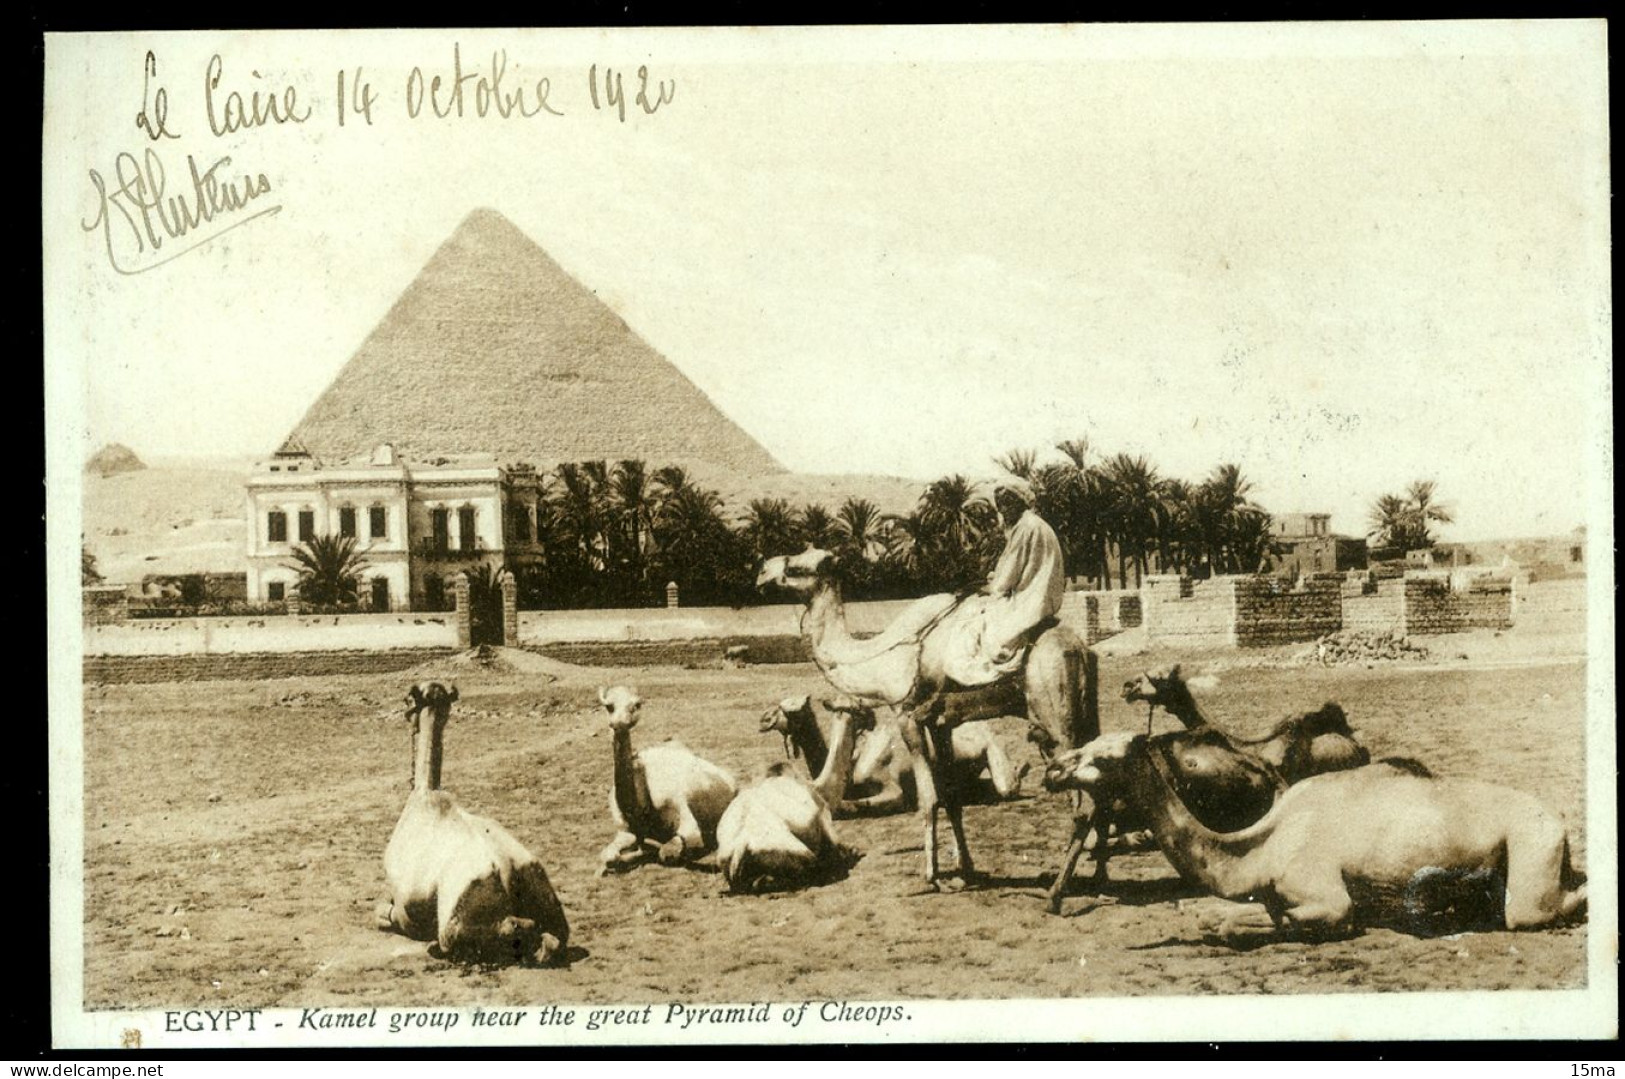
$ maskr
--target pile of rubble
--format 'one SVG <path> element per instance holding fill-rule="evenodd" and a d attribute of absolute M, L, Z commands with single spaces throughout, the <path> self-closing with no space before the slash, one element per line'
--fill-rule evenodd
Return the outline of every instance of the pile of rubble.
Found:
<path fill-rule="evenodd" d="M 1427 648 L 1390 632 L 1377 633 L 1354 631 L 1340 631 L 1320 637 L 1312 647 L 1297 654 L 1295 658 L 1305 663 L 1332 666 L 1381 662 L 1426 660 L 1431 656 Z"/>

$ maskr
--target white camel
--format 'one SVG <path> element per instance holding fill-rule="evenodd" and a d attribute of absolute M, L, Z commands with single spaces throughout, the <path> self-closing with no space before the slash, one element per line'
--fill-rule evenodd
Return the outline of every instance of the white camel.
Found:
<path fill-rule="evenodd" d="M 1569 836 L 1561 820 L 1526 793 L 1500 785 L 1419 775 L 1401 760 L 1322 774 L 1289 787 L 1260 822 L 1236 832 L 1217 832 L 1201 824 L 1176 793 L 1177 778 L 1155 742 L 1142 735 L 1116 733 L 1054 758 L 1045 777 L 1049 788 L 1112 786 L 1126 791 L 1132 806 L 1149 817 L 1160 846 L 1183 875 L 1226 899 L 1246 902 L 1221 930 L 1234 942 L 1253 934 L 1290 932 L 1317 937 L 1347 934 L 1372 923 L 1406 930 L 1433 925 L 1440 912 L 1491 892 L 1497 925 L 1512 930 L 1541 928 L 1581 916 L 1586 908 L 1585 876 L 1571 865 Z"/>
<path fill-rule="evenodd" d="M 836 818 L 910 811 L 916 807 L 914 758 L 895 716 L 877 722 L 859 740 L 849 784 L 834 812 Z M 1029 765 L 1013 766 L 990 722 L 974 721 L 952 728 L 951 738 L 954 760 L 953 779 L 968 792 L 985 772 L 999 800 L 1016 799 Z M 783 699 L 762 717 L 759 730 L 781 734 L 788 757 L 803 764 L 810 776 L 822 768 L 828 754 L 827 721 L 820 722 L 809 695 Z M 867 707 L 852 699 L 842 707 Z"/>
<path fill-rule="evenodd" d="M 855 854 L 839 841 L 831 816 L 850 780 L 857 732 L 873 725 L 873 712 L 859 706 L 824 702 L 836 713 L 828 753 L 818 776 L 810 780 L 796 774 L 786 762 L 771 765 L 766 777 L 742 790 L 724 814 L 717 828 L 717 861 L 732 891 L 739 892 L 767 891 L 810 880 L 848 865 Z"/>
<path fill-rule="evenodd" d="M 645 862 L 653 851 L 665 865 L 699 857 L 715 846 L 717 824 L 737 793 L 737 782 L 728 772 L 695 754 L 674 739 L 635 751 L 631 750 L 631 729 L 636 725 L 643 700 L 629 687 L 617 686 L 599 691 L 600 702 L 610 715 L 613 755 L 613 780 L 610 793 L 610 811 L 618 833 L 602 853 L 599 875 Z"/>
<path fill-rule="evenodd" d="M 407 714 L 413 725 L 413 787 L 384 853 L 384 867 L 393 897 L 378 909 L 378 926 L 420 940 L 434 940 L 440 955 L 453 960 L 483 962 L 562 961 L 569 936 L 568 922 L 544 868 L 531 852 L 495 821 L 465 812 L 441 786 L 443 733 L 459 691 L 434 682 L 410 687 Z"/>
<path fill-rule="evenodd" d="M 1069 627 L 1058 623 L 1039 624 L 1017 675 L 971 690 L 953 685 L 946 673 L 946 657 L 961 619 L 972 617 L 976 608 L 951 595 L 927 596 L 909 605 L 882 632 L 871 638 L 857 638 L 849 631 L 834 554 L 811 547 L 798 555 L 767 558 L 758 574 L 757 585 L 783 587 L 799 593 L 805 606 L 801 621 L 802 634 L 821 672 L 837 690 L 864 700 L 891 704 L 905 715 L 901 729 L 915 760 L 915 781 L 924 827 L 925 877 L 935 887 L 939 877 L 937 810 L 944 810 L 953 832 L 962 880 L 971 881 L 975 872 L 963 829 L 962 804 L 951 778 L 951 730 L 963 722 L 1019 715 L 1030 720 L 1030 737 L 1047 761 L 1055 752 L 1080 746 L 1099 734 L 1096 657 Z M 1057 909 L 1091 831 L 1098 829 L 1093 804 L 1081 796 L 1074 801 L 1072 840 L 1049 896 L 1051 911 Z"/>

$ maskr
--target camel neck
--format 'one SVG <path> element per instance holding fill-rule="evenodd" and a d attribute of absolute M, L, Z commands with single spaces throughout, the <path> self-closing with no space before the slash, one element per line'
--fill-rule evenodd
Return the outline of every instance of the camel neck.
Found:
<path fill-rule="evenodd" d="M 1205 827 L 1186 809 L 1152 759 L 1153 747 L 1142 745 L 1130 756 L 1128 776 L 1135 803 L 1150 817 L 1153 830 L 1163 851 L 1181 872 L 1227 899 L 1248 894 L 1258 886 L 1259 880 L 1250 863 L 1263 822 L 1240 833 L 1217 833 Z"/>
<path fill-rule="evenodd" d="M 637 774 L 637 759 L 631 749 L 631 728 L 612 727 L 613 773 L 613 791 L 616 803 L 630 830 L 641 839 L 652 834 L 652 815 L 642 796 Z"/>
<path fill-rule="evenodd" d="M 1164 704 L 1165 709 L 1188 729 L 1210 725 L 1196 703 L 1187 686 L 1182 683 L 1177 683 L 1169 688 L 1167 695 L 1169 699 Z"/>
<path fill-rule="evenodd" d="M 829 755 L 829 747 L 809 705 L 807 709 L 786 715 L 788 737 L 795 749 L 803 758 L 810 774 L 817 775 L 825 768 Z"/>
<path fill-rule="evenodd" d="M 803 616 L 803 627 L 815 656 L 823 650 L 826 639 L 849 640 L 840 586 L 832 580 L 825 578 L 818 581 L 808 599 L 807 608 Z"/>
<path fill-rule="evenodd" d="M 414 756 L 413 789 L 419 793 L 441 789 L 443 749 L 443 732 L 446 718 L 426 709 L 429 714 L 419 713 L 414 735 Z"/>
<path fill-rule="evenodd" d="M 843 799 L 852 774 L 856 733 L 851 714 L 841 711 L 837 716 L 831 737 L 831 745 L 828 757 L 814 782 L 815 789 L 827 804 L 833 807 L 839 804 Z"/>

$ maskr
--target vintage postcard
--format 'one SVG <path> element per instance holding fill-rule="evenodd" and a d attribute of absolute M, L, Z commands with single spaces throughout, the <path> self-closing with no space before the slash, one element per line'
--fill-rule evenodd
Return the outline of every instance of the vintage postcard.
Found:
<path fill-rule="evenodd" d="M 48 34 L 42 167 L 47 380 L 53 1005 L 56 1046 L 139 1048 L 1030 1040 L 1111 1041 L 1616 1037 L 1618 1009 L 1607 26 L 1600 21 L 1313 24 Z"/>

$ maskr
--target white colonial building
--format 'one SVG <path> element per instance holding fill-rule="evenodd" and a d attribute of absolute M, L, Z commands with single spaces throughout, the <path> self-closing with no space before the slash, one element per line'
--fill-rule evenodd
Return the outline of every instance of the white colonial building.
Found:
<path fill-rule="evenodd" d="M 353 537 L 366 560 L 360 591 L 361 606 L 374 610 L 445 610 L 451 602 L 451 576 L 482 564 L 500 568 L 507 560 L 505 547 L 516 546 L 515 555 L 529 554 L 535 532 L 535 476 L 529 468 L 501 469 L 492 457 L 477 455 L 440 456 L 425 460 L 407 460 L 388 445 L 380 445 L 365 459 L 326 465 L 291 438 L 269 459 L 257 464 L 247 484 L 248 601 L 267 604 L 289 599 L 299 579 L 293 549 L 319 535 Z"/>

